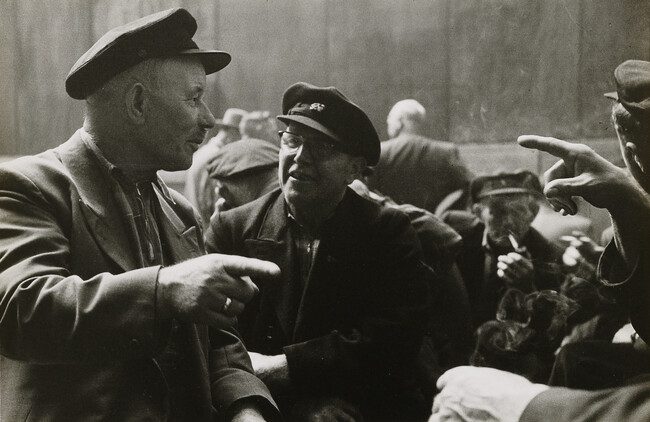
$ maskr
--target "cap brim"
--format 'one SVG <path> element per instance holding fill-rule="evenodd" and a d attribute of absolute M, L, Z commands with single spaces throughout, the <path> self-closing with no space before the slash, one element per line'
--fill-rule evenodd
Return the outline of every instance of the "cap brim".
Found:
<path fill-rule="evenodd" d="M 608 92 L 603 94 L 606 98 L 609 98 L 613 100 L 618 100 L 618 95 L 616 91 L 612 92 Z"/>
<path fill-rule="evenodd" d="M 288 124 L 291 122 L 296 122 L 304 125 L 320 132 L 331 138 L 340 144 L 344 145 L 344 141 L 340 137 L 324 126 L 318 122 L 308 117 L 300 115 L 280 115 L 276 118 L 286 124 Z"/>
<path fill-rule="evenodd" d="M 524 194 L 541 195 L 541 193 L 530 189 L 520 188 L 510 187 L 512 188 L 506 188 L 496 189 L 486 192 L 477 195 L 477 199 L 480 199 L 492 196 L 496 196 L 516 194 Z"/>
<path fill-rule="evenodd" d="M 197 56 L 202 62 L 205 69 L 206 75 L 214 73 L 226 67 L 231 62 L 231 57 L 229 53 L 222 51 L 214 50 L 190 49 L 189 50 L 185 50 L 178 53 L 180 55 L 190 55 Z"/>

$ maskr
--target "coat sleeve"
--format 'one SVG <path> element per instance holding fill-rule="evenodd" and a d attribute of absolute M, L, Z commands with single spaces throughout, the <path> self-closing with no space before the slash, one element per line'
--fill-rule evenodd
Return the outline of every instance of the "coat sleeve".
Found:
<path fill-rule="evenodd" d="M 648 244 L 649 240 L 647 235 L 644 240 L 645 243 L 641 249 L 641 255 L 631 269 L 626 266 L 622 257 L 617 249 L 613 239 L 608 244 L 599 261 L 598 268 L 598 277 L 607 290 L 611 291 L 623 307 L 628 311 L 632 324 L 639 335 L 645 342 L 650 342 L 650 248 Z"/>
<path fill-rule="evenodd" d="M 575 390 L 566 388 L 552 388 L 536 396 L 529 404 L 520 418 L 519 422 L 571 421 L 576 422 L 608 422 L 612 421 L 643 422 L 650 420 L 650 383 L 646 382 L 641 384 L 613 389 L 594 391 Z"/>
<path fill-rule="evenodd" d="M 157 325 L 155 315 L 155 283 L 159 268 L 153 267 L 115 274 L 101 271 L 101 267 L 108 268 L 105 262 L 85 262 L 86 268 L 100 267 L 95 274 L 84 277 L 73 273 L 70 238 L 73 230 L 82 230 L 72 218 L 71 183 L 65 176 L 52 170 L 35 180 L 18 171 L 16 167 L 2 166 L 0 170 L 0 333 L 1 354 L 10 358 L 41 363 L 79 361 L 100 361 L 153 355 L 163 343 L 160 338 L 161 331 Z"/>

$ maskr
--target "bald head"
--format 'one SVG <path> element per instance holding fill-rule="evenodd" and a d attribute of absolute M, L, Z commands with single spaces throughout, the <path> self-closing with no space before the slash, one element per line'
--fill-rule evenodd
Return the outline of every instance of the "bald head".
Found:
<path fill-rule="evenodd" d="M 398 102 L 393 106 L 387 117 L 387 129 L 389 137 L 393 138 L 401 134 L 416 134 L 421 135 L 423 130 L 426 119 L 426 110 L 419 102 L 413 99 L 406 99 Z"/>

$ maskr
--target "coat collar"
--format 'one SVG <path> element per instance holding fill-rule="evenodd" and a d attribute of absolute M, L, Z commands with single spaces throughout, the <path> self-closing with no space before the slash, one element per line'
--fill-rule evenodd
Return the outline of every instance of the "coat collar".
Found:
<path fill-rule="evenodd" d="M 79 196 L 79 205 L 91 231 L 96 238 L 99 247 L 119 266 L 126 271 L 140 267 L 137 250 L 137 232 L 130 207 L 120 186 L 111 175 L 113 169 L 102 162 L 83 139 L 90 136 L 81 128 L 66 143 L 55 149 L 61 161 L 68 170 L 74 183 Z M 174 262 L 201 254 L 202 246 L 198 229 L 194 226 L 188 226 L 174 209 L 176 204 L 163 182 L 158 178 L 154 189 L 162 211 L 161 232 L 169 246 Z"/>

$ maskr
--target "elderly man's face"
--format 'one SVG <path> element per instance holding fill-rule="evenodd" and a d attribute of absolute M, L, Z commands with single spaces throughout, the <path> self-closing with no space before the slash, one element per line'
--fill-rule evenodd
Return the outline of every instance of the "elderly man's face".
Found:
<path fill-rule="evenodd" d="M 147 88 L 145 117 L 147 128 L 147 140 L 143 143 L 142 159 L 153 163 L 160 169 L 171 171 L 188 169 L 192 162 L 192 156 L 206 137 L 207 132 L 215 123 L 215 119 L 204 101 L 204 94 L 206 86 L 206 77 L 204 67 L 197 58 L 175 58 L 165 60 L 158 69 L 157 86 Z"/>
<path fill-rule="evenodd" d="M 474 206 L 475 213 L 485 225 L 488 235 L 491 241 L 502 247 L 507 247 L 511 245 L 507 235 L 512 234 L 519 243 L 530 229 L 530 225 L 534 220 L 539 209 L 536 199 L 528 195 L 515 194 L 513 195 L 498 195 L 482 199 L 479 203 Z"/>
<path fill-rule="evenodd" d="M 291 151 L 283 140 L 279 157 L 279 179 L 285 199 L 291 208 L 305 211 L 320 207 L 331 207 L 336 205 L 342 198 L 348 184 L 352 182 L 360 170 L 364 159 L 325 147 L 325 143 L 331 143 L 330 139 L 322 133 L 303 125 L 296 123 L 291 123 L 286 131 L 305 138 L 306 142 L 295 151 Z"/>

